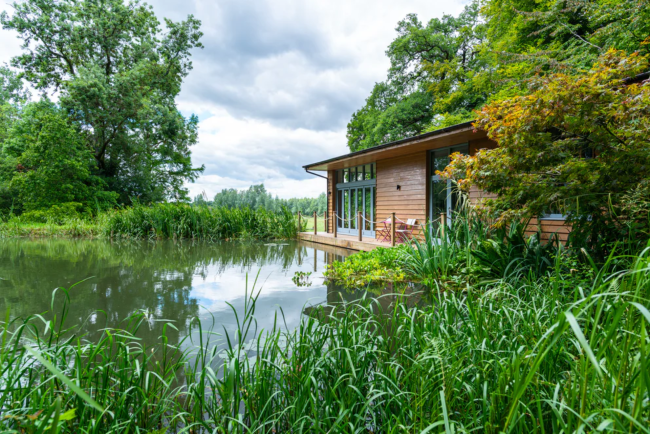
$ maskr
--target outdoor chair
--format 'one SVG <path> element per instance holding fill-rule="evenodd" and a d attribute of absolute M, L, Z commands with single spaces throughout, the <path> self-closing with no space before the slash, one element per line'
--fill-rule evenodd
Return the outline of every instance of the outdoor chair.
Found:
<path fill-rule="evenodd" d="M 390 217 L 389 218 L 385 220 L 380 222 L 379 223 L 383 224 L 383 228 L 379 228 L 376 233 L 378 241 L 383 242 L 390 242 L 391 230 L 390 232 L 392 222 Z"/>
<path fill-rule="evenodd" d="M 406 223 L 402 222 L 399 228 L 396 228 L 396 238 L 401 242 L 407 243 L 413 237 L 413 233 L 416 225 L 417 219 L 407 219 Z"/>

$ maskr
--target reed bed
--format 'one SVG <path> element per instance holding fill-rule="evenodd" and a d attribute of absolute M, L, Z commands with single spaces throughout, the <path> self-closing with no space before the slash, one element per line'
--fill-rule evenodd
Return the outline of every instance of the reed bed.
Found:
<path fill-rule="evenodd" d="M 294 238 L 297 233 L 297 223 L 295 218 L 286 208 L 280 212 L 272 212 L 264 209 L 236 208 L 232 209 L 201 206 L 191 206 L 183 204 L 155 204 L 150 206 L 137 205 L 111 214 L 105 226 L 106 235 L 112 237 L 143 239 L 187 238 L 192 239 L 285 239 Z"/>
<path fill-rule="evenodd" d="M 595 271 L 592 279 L 579 281 L 559 271 L 543 279 L 502 279 L 481 287 L 468 287 L 461 291 L 432 291 L 429 306 L 408 307 L 408 303 L 385 303 L 380 299 L 313 310 L 294 331 L 284 329 L 281 314 L 271 330 L 257 330 L 254 311 L 259 292 L 249 296 L 235 334 L 204 330 L 197 320 L 194 332 L 177 346 L 168 345 L 164 331 L 157 348 L 146 348 L 137 337 L 137 329 L 147 325 L 146 314 L 136 312 L 121 330 L 104 330 L 101 336 L 90 342 L 65 325 L 66 309 L 49 322 L 40 316 L 3 321 L 0 353 L 0 406 L 3 428 L 17 432 L 84 432 L 159 432 L 272 433 L 285 432 L 346 433 L 470 433 L 650 432 L 650 363 L 649 350 L 650 250 L 645 250 L 626 271 L 610 272 L 614 258 Z M 68 297 L 61 290 L 55 296 Z"/>

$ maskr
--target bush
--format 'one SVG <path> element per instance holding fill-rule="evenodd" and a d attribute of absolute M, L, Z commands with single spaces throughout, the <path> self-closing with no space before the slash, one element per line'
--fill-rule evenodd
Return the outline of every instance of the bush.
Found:
<path fill-rule="evenodd" d="M 80 218 L 83 205 L 77 202 L 68 202 L 51 206 L 49 209 L 28 211 L 21 214 L 20 219 L 21 221 L 31 223 L 52 223 L 60 225 L 70 219 Z"/>

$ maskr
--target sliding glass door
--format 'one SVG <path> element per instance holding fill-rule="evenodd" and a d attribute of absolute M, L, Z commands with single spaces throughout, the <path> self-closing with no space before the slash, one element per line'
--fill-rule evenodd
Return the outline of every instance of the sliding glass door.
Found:
<path fill-rule="evenodd" d="M 337 196 L 336 212 L 339 218 L 337 218 L 337 232 L 345 234 L 358 234 L 358 212 L 362 214 L 363 218 L 361 225 L 362 235 L 370 237 L 375 237 L 375 227 L 374 223 L 375 217 L 375 192 L 376 184 L 374 163 L 338 171 Z"/>
<path fill-rule="evenodd" d="M 457 152 L 463 154 L 469 154 L 469 148 L 467 144 L 452 147 L 430 151 L 430 167 L 431 171 L 430 198 L 430 207 L 429 218 L 433 223 L 434 229 L 437 227 L 440 221 L 441 214 L 444 214 L 448 225 L 451 225 L 453 218 L 453 214 L 456 210 L 458 199 L 458 195 L 453 186 L 451 180 L 444 180 L 435 172 L 444 170 L 450 161 L 450 155 Z"/>

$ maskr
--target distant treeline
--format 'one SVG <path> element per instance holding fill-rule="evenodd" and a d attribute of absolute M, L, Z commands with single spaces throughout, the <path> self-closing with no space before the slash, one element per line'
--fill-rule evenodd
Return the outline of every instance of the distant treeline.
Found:
<path fill-rule="evenodd" d="M 311 214 L 315 211 L 320 215 L 326 212 L 327 200 L 325 192 L 316 198 L 301 198 L 281 199 L 267 191 L 263 184 L 250 186 L 247 190 L 225 189 L 215 195 L 213 201 L 208 201 L 205 195 L 200 195 L 195 197 L 193 203 L 207 205 L 229 209 L 247 207 L 255 210 L 260 209 L 264 209 L 276 212 L 281 210 L 284 206 L 291 212 L 296 215 L 299 211 L 304 214 Z"/>

